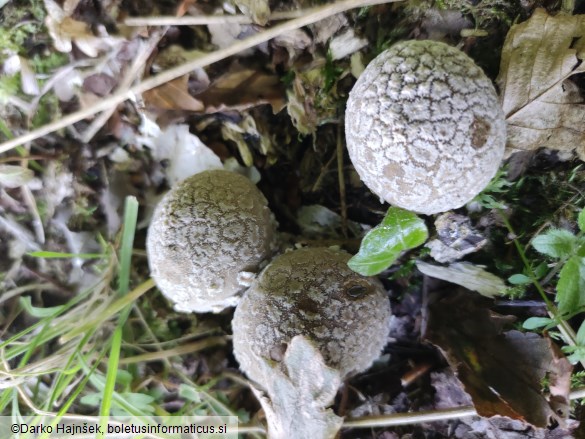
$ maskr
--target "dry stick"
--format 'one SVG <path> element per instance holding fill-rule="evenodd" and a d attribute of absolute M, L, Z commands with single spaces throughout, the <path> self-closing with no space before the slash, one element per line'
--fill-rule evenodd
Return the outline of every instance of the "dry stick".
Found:
<path fill-rule="evenodd" d="M 414 424 L 437 421 L 443 421 L 453 419 L 458 419 L 478 415 L 473 405 L 439 410 L 429 411 L 425 411 L 410 413 L 399 413 L 387 415 L 372 416 L 368 416 L 357 418 L 349 418 L 343 422 L 343 428 L 363 428 L 384 427 Z"/>
<path fill-rule="evenodd" d="M 337 151 L 337 162 L 338 180 L 340 195 L 340 204 L 342 223 L 342 232 L 344 237 L 347 238 L 347 215 L 346 194 L 345 177 L 343 172 L 344 162 L 344 155 L 343 134 L 342 125 L 340 122 L 337 127 L 337 143 L 336 147 Z"/>
<path fill-rule="evenodd" d="M 358 418 L 347 418 L 343 424 L 343 428 L 363 428 L 386 427 L 421 423 L 425 422 L 442 421 L 472 416 L 476 416 L 477 412 L 473 406 L 464 406 L 432 411 L 425 411 L 410 413 L 398 413 L 386 415 L 372 416 L 366 416 Z M 569 393 L 569 399 L 573 400 L 585 398 L 585 388 L 579 388 Z"/>
<path fill-rule="evenodd" d="M 249 17 L 244 15 L 202 15 L 200 16 L 184 16 L 182 17 L 168 16 L 132 17 L 124 20 L 124 24 L 128 26 L 160 26 L 164 25 L 169 26 L 199 25 L 220 24 L 254 24 L 253 20 Z M 308 15 L 319 8 L 310 8 L 305 10 L 281 11 L 274 12 L 269 16 L 268 21 L 285 20 L 296 18 Z"/>
<path fill-rule="evenodd" d="M 128 90 L 141 73 L 150 55 L 166 32 L 169 27 L 165 27 L 154 33 L 148 41 L 140 46 L 138 53 L 134 61 L 131 65 L 129 70 L 120 84 L 117 90 L 123 92 Z M 112 106 L 103 112 L 94 120 L 81 137 L 81 142 L 88 143 L 94 137 L 101 128 L 109 119 L 116 109 L 116 106 Z"/>
<path fill-rule="evenodd" d="M 204 67 L 239 53 L 245 50 L 256 46 L 280 35 L 314 23 L 339 13 L 355 8 L 380 4 L 398 2 L 404 0 L 343 0 L 317 8 L 309 14 L 286 22 L 237 42 L 231 46 L 205 55 L 197 59 L 190 61 L 166 71 L 158 75 L 151 77 L 127 90 L 123 90 L 96 103 L 92 106 L 73 113 L 21 136 L 0 144 L 0 154 L 20 145 L 66 127 L 79 121 L 118 104 L 133 96 L 154 88 L 189 73 L 195 69 Z"/>

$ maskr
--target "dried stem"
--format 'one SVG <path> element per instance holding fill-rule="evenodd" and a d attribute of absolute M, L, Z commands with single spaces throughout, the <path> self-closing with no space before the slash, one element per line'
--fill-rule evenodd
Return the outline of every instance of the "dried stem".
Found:
<path fill-rule="evenodd" d="M 180 26 L 189 25 L 194 26 L 198 25 L 221 24 L 252 24 L 253 20 L 249 17 L 245 15 L 201 15 L 199 16 L 184 16 L 182 17 L 168 16 L 131 17 L 124 20 L 124 24 L 128 26 Z M 269 21 L 287 20 L 305 16 L 315 11 L 317 7 L 303 10 L 281 11 L 273 12 L 269 17 Z"/>
<path fill-rule="evenodd" d="M 343 428 L 361 428 L 384 427 L 423 423 L 423 422 L 442 421 L 453 419 L 459 419 L 464 417 L 475 416 L 477 413 L 473 406 L 458 407 L 431 411 L 425 411 L 410 413 L 399 413 L 386 415 L 372 416 L 368 416 L 357 418 L 349 418 L 344 421 Z"/>
<path fill-rule="evenodd" d="M 346 193 L 345 178 L 343 170 L 344 164 L 344 150 L 345 150 L 343 142 L 343 128 L 342 124 L 338 124 L 337 129 L 337 143 L 336 147 L 337 157 L 337 162 L 338 180 L 340 196 L 340 206 L 342 222 L 341 221 L 343 237 L 347 238 L 347 214 Z"/>

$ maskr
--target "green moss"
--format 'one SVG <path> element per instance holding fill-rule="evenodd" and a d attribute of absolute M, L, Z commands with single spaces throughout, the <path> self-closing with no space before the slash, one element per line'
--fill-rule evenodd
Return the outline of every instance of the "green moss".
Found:
<path fill-rule="evenodd" d="M 43 96 L 39 101 L 39 105 L 35 114 L 32 119 L 32 128 L 36 128 L 40 126 L 44 125 L 60 117 L 61 112 L 60 111 L 58 98 L 52 93 L 48 93 Z"/>
<path fill-rule="evenodd" d="M 48 74 L 49 73 L 57 68 L 67 64 L 69 62 L 69 58 L 67 54 L 62 53 L 58 52 L 52 52 L 47 56 L 42 57 L 35 54 L 30 61 L 31 62 L 31 66 L 36 73 Z"/>
<path fill-rule="evenodd" d="M 7 3 L 0 11 L 0 60 L 10 54 L 15 53 L 26 56 L 30 48 L 36 45 L 36 39 L 41 35 L 45 35 L 43 22 L 46 15 L 42 0 L 17 0 Z"/>
<path fill-rule="evenodd" d="M 17 95 L 20 89 L 20 73 L 12 76 L 0 76 L 0 105 L 5 105 L 8 101 L 10 97 Z"/>

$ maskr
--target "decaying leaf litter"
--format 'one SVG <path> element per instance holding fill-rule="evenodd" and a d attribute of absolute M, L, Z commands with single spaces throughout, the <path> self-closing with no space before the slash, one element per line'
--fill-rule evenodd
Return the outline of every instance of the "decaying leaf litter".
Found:
<path fill-rule="evenodd" d="M 287 8 L 265 2 L 235 2 L 233 6 L 188 1 L 162 5 L 147 4 L 19 1 L 1 5 L 0 246 L 7 256 L 2 259 L 3 412 L 59 411 L 98 414 L 106 399 L 113 400 L 112 412 L 238 414 L 242 422 L 261 432 L 262 412 L 238 370 L 229 348 L 230 312 L 218 315 L 179 315 L 152 287 L 144 255 L 144 234 L 152 209 L 164 191 L 194 170 L 226 164 L 230 169 L 249 175 L 269 199 L 286 239 L 284 245 L 340 245 L 355 254 L 365 232 L 381 223 L 387 209 L 361 183 L 340 148 L 343 146 L 340 125 L 348 91 L 371 58 L 398 40 L 429 37 L 443 40 L 469 53 L 498 84 L 509 127 L 508 149 L 511 156 L 505 169 L 516 178 L 510 182 L 501 174 L 481 196 L 457 213 L 470 221 L 464 233 L 461 228 L 434 222 L 432 216 L 418 219 L 453 265 L 440 267 L 431 247 L 419 247 L 404 253 L 421 242 L 396 247 L 396 228 L 381 235 L 386 264 L 395 263 L 379 275 L 393 300 L 390 340 L 385 353 L 369 372 L 352 378 L 338 393 L 324 399 L 325 409 L 332 397 L 335 417 L 345 417 L 344 437 L 401 437 L 410 433 L 445 437 L 566 437 L 578 434 L 579 405 L 565 421 L 569 383 L 580 388 L 581 366 L 577 364 L 570 383 L 570 368 L 555 342 L 576 363 L 584 361 L 585 337 L 580 329 L 580 295 L 582 282 L 583 20 L 577 3 L 573 16 L 548 4 L 504 5 L 500 1 L 382 4 L 349 11 L 291 30 L 148 88 L 139 87 L 149 79 L 219 48 L 231 48 L 247 37 L 261 34 L 272 15 Z M 136 197 L 141 205 L 131 272 L 118 273 L 119 236 L 125 197 Z M 128 27 L 124 22 L 133 15 L 196 16 L 247 14 L 234 25 Z M 474 292 L 452 297 L 448 283 L 438 286 L 415 269 L 415 261 L 429 276 L 439 276 L 473 289 L 460 268 L 480 274 L 492 296 L 506 292 L 475 310 Z M 114 393 L 106 393 L 107 356 L 119 316 L 129 312 Z M 543 361 L 506 364 L 481 355 L 497 352 L 503 359 L 536 356 Z M 443 358 L 420 338 L 421 324 L 464 385 L 453 377 Z M 116 276 L 129 276 L 132 288 L 127 297 L 116 296 Z M 454 304 L 439 310 L 429 300 L 440 292 Z M 496 318 L 497 329 L 488 331 L 490 309 L 506 318 Z M 484 417 L 495 414 L 510 416 L 503 419 L 469 417 L 474 408 Z M 410 411 L 432 412 L 413 420 L 400 414 Z M 315 355 L 303 345 L 289 355 Z M 19 135 L 44 131 L 20 145 Z M 444 271 L 442 275 L 429 274 L 428 265 Z M 525 324 L 532 332 L 509 332 Z M 96 102 L 105 113 L 94 118 Z M 311 4 L 295 4 L 311 14 Z M 87 116 L 66 117 L 81 109 Z M 500 387 L 518 389 L 509 396 Z M 477 326 L 471 331 L 465 324 L 469 319 Z M 535 395 L 518 401 L 518 393 Z M 415 423 L 415 426 L 380 427 Z"/>

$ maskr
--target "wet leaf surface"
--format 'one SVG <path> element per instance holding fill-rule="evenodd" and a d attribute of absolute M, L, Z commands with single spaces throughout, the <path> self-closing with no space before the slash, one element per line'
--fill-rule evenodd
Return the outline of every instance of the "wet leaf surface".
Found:
<path fill-rule="evenodd" d="M 391 207 L 380 225 L 374 228 L 367 233 L 362 242 L 359 253 L 352 257 L 347 264 L 355 271 L 366 276 L 371 276 L 379 273 L 386 269 L 397 259 L 401 252 L 422 245 L 428 237 L 428 231 L 423 220 L 413 213 L 400 208 Z"/>
<path fill-rule="evenodd" d="M 501 331 L 506 318 L 491 312 L 488 307 L 489 302 L 471 296 L 467 293 L 458 293 L 438 300 L 429 306 L 429 315 L 424 337 L 440 349 L 471 397 L 479 415 L 487 417 L 499 415 L 525 421 L 537 427 L 547 427 L 551 418 L 562 420 L 568 415 L 568 394 L 572 367 L 557 347 L 550 340 L 533 333 L 522 333 L 518 331 Z M 552 401 L 547 400 L 542 391 L 543 379 L 548 381 Z"/>

